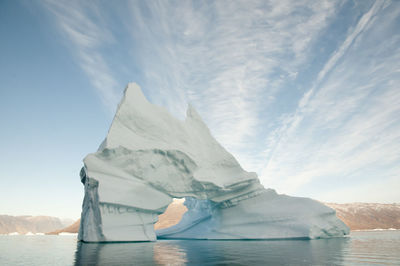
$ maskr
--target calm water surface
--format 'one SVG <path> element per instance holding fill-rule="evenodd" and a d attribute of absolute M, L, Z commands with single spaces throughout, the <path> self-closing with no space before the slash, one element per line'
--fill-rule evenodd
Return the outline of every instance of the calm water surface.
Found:
<path fill-rule="evenodd" d="M 367 264 L 384 265 L 400 265 L 400 231 L 391 231 L 352 232 L 351 236 L 346 238 L 315 240 L 246 241 L 165 240 L 152 243 L 128 243 L 94 244 L 77 243 L 75 236 L 0 236 L 0 265 L 363 265 Z"/>

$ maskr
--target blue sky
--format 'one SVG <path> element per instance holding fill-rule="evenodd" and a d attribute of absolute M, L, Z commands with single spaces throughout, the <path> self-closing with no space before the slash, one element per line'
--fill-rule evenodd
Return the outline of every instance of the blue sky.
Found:
<path fill-rule="evenodd" d="M 310 197 L 328 202 L 400 202 L 400 52 L 400 1 L 130 1 L 0 1 L 0 144 L 3 150 L 0 154 L 0 214 L 39 214 L 75 218 L 79 217 L 83 192 L 78 175 L 84 155 L 96 150 L 106 134 L 122 92 L 128 82 L 137 82 L 151 102 L 164 106 L 178 118 L 184 118 L 188 102 L 195 106 L 218 141 L 232 153 L 246 170 L 257 172 L 263 184 L 285 194 Z"/>

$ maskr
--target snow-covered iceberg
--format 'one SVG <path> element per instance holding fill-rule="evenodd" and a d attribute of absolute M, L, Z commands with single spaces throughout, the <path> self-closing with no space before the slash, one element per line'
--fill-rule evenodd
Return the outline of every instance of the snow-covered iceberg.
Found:
<path fill-rule="evenodd" d="M 96 152 L 86 156 L 81 173 L 81 180 L 85 187 L 85 195 L 83 203 L 79 239 L 87 242 L 128 241 L 153 241 L 157 238 L 236 239 L 316 238 L 342 236 L 348 233 L 348 229 L 336 216 L 334 210 L 310 199 L 278 195 L 273 189 L 264 189 L 255 173 L 245 171 L 231 154 L 226 151 L 212 136 L 209 130 L 193 107 L 188 107 L 186 119 L 182 121 L 171 116 L 165 108 L 150 104 L 136 84 L 128 84 L 107 136 Z M 174 198 L 184 198 L 188 210 L 178 225 L 155 232 L 154 225 L 159 214 L 163 213 Z"/>

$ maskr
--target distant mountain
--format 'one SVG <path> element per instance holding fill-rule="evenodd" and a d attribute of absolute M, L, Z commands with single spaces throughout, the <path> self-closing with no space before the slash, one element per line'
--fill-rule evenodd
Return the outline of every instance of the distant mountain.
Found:
<path fill-rule="evenodd" d="M 33 233 L 44 233 L 62 228 L 66 226 L 65 222 L 59 218 L 46 216 L 18 216 L 0 215 L 0 234 L 7 234 L 16 232 L 20 234 L 25 234 L 30 232 Z"/>
<path fill-rule="evenodd" d="M 57 235 L 61 233 L 77 233 L 79 230 L 80 223 L 80 219 L 79 219 L 72 224 L 65 228 L 64 228 L 54 231 L 46 233 L 46 234 L 53 235 Z"/>
<path fill-rule="evenodd" d="M 163 214 L 159 215 L 159 219 L 157 223 L 155 224 L 155 228 L 156 230 L 160 229 L 167 228 L 178 223 L 181 219 L 183 215 L 187 210 L 186 206 L 183 205 L 184 200 L 174 200 L 168 207 L 166 211 Z"/>
<path fill-rule="evenodd" d="M 359 230 L 382 229 L 387 229 L 391 228 L 400 229 L 400 204 L 397 203 L 393 204 L 365 203 L 350 203 L 344 204 L 328 203 L 324 203 L 328 206 L 336 210 L 338 218 L 340 218 L 343 222 L 349 226 L 351 230 Z"/>

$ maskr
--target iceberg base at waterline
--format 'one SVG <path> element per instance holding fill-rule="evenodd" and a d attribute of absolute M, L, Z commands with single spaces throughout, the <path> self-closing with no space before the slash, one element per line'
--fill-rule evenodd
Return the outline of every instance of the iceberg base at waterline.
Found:
<path fill-rule="evenodd" d="M 97 152 L 86 155 L 80 175 L 85 191 L 78 239 L 87 242 L 154 241 L 158 238 L 211 239 L 250 239 L 315 238 L 338 237 L 349 233 L 349 229 L 336 216 L 334 210 L 314 200 L 277 194 L 273 189 L 265 189 L 260 183 L 256 173 L 245 171 L 231 154 L 224 149 L 213 137 L 204 122 L 193 107 L 189 105 L 185 121 L 177 120 L 162 107 L 154 105 L 147 101 L 137 84 L 128 84 L 108 133 Z M 163 213 L 174 198 L 184 198 L 188 210 L 178 225 L 155 232 L 154 227 L 159 215 Z"/>
<path fill-rule="evenodd" d="M 306 239 L 325 238 L 343 236 L 349 232 L 343 222 L 337 218 L 334 210 L 316 201 L 307 198 L 293 197 L 277 194 L 273 189 L 267 189 L 255 197 L 253 197 L 239 202 L 234 206 L 217 205 L 207 200 L 198 200 L 191 198 L 186 198 L 185 204 L 188 209 L 179 224 L 165 229 L 157 230 L 156 233 L 158 238 L 169 239 L 287 239 Z"/>

